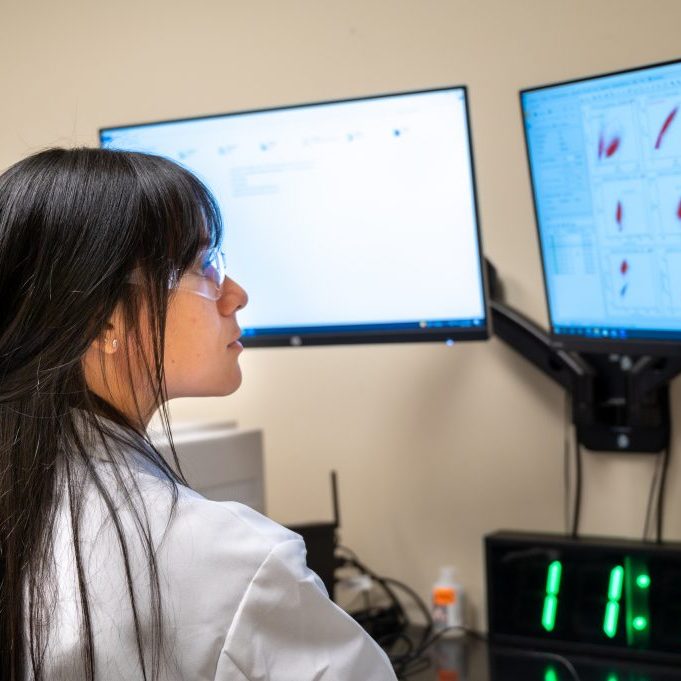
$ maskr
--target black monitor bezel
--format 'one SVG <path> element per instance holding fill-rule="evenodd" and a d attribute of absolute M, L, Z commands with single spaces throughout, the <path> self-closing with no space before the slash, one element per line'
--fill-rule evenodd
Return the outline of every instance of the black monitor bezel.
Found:
<path fill-rule="evenodd" d="M 633 73 L 661 67 L 681 64 L 681 58 L 578 78 L 550 83 L 521 89 L 519 93 L 519 101 L 528 172 L 531 187 L 534 218 L 542 272 L 550 337 L 552 345 L 558 349 L 598 354 L 653 355 L 673 356 L 681 353 L 681 340 L 672 340 L 640 338 L 617 338 L 607 337 L 591 338 L 587 336 L 560 334 L 555 333 L 555 326 L 552 318 L 542 238 L 538 215 L 536 189 L 533 176 L 523 103 L 523 95 L 554 87 L 566 86 L 583 82 Z"/>
<path fill-rule="evenodd" d="M 481 278 L 484 317 L 479 326 L 464 327 L 428 328 L 388 331 L 384 329 L 379 331 L 321 331 L 280 334 L 259 334 L 241 337 L 242 343 L 248 347 L 267 347 L 382 343 L 405 342 L 439 342 L 488 340 L 491 334 L 491 321 L 489 307 L 488 288 L 481 233 L 477 183 L 476 179 L 468 89 L 466 85 L 455 85 L 354 97 L 243 110 L 220 113 L 113 126 L 99 127 L 98 133 L 101 148 L 104 134 L 110 131 L 246 115 L 379 99 L 457 90 L 463 92 L 466 119 L 474 214 L 478 248 L 479 270 Z"/>

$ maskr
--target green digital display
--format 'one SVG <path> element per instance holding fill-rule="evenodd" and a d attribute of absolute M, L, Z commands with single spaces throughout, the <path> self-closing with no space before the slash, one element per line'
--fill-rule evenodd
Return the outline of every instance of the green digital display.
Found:
<path fill-rule="evenodd" d="M 559 681 L 559 676 L 554 666 L 550 666 L 545 669 L 544 675 L 544 681 Z"/>
<path fill-rule="evenodd" d="M 558 597 L 560 589 L 560 584 L 562 572 L 562 565 L 560 561 L 553 561 L 548 568 L 547 574 L 546 593 L 542 616 L 542 624 L 545 630 L 550 632 L 554 629 L 556 619 L 558 604 Z"/>
<path fill-rule="evenodd" d="M 625 560 L 626 581 L 627 623 L 627 643 L 629 647 L 638 648 L 646 648 L 649 644 L 650 607 L 649 598 L 653 586 L 646 561 L 633 556 L 627 556 Z"/>
<path fill-rule="evenodd" d="M 636 577 L 636 583 L 639 588 L 643 589 L 647 589 L 650 585 L 650 577 L 645 574 L 641 574 Z"/>
<path fill-rule="evenodd" d="M 616 566 L 611 570 L 607 596 L 608 600 L 606 606 L 603 627 L 604 633 L 610 638 L 614 638 L 617 632 L 620 607 L 620 602 L 624 580 L 624 569 L 620 566 Z"/>
<path fill-rule="evenodd" d="M 547 535 L 527 535 L 520 533 L 500 533 L 487 540 L 489 626 L 491 636 L 501 634 L 508 637 L 559 642 L 657 654 L 681 660 L 681 545 L 665 546 L 642 542 L 610 540 L 600 545 L 595 539 L 583 540 Z"/>

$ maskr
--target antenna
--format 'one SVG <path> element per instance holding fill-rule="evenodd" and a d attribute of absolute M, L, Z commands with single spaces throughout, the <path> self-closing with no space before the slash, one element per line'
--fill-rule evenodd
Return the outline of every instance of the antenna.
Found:
<path fill-rule="evenodd" d="M 334 519 L 333 524 L 336 530 L 340 525 L 340 518 L 339 501 L 338 494 L 337 473 L 334 469 L 331 472 L 331 488 L 333 508 L 333 515 Z"/>

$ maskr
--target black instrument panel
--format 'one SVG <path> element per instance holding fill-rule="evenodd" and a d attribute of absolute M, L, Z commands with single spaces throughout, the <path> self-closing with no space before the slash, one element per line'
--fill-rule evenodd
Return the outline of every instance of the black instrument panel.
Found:
<path fill-rule="evenodd" d="M 681 545 L 594 538 L 574 539 L 559 535 L 537 535 L 513 532 L 499 532 L 485 537 L 490 640 L 586 653 L 681 662 Z"/>

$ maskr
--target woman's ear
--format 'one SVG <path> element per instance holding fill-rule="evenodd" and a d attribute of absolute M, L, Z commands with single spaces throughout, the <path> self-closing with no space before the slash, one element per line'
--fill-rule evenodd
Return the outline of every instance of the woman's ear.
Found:
<path fill-rule="evenodd" d="M 122 312 L 119 306 L 117 306 L 98 337 L 91 344 L 87 354 L 96 354 L 113 355 L 122 349 L 121 343 L 123 335 Z"/>
<path fill-rule="evenodd" d="M 104 340 L 104 347 L 103 351 L 107 354 L 113 354 L 117 352 L 118 348 L 118 338 L 112 338 L 106 337 Z"/>
<path fill-rule="evenodd" d="M 88 352 L 103 353 L 107 355 L 113 355 L 118 351 L 119 345 L 119 341 L 116 335 L 114 325 L 109 322 L 102 334 L 92 342 Z"/>

